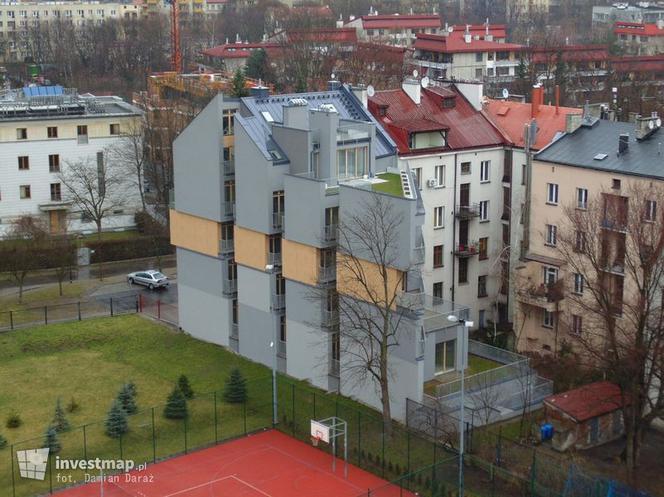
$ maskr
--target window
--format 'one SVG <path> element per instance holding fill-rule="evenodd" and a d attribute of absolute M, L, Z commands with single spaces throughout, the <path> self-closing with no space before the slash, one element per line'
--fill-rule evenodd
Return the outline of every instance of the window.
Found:
<path fill-rule="evenodd" d="M 525 185 L 526 184 L 527 174 L 527 168 L 526 164 L 522 164 L 522 170 L 521 185 Z"/>
<path fill-rule="evenodd" d="M 478 297 L 487 297 L 487 276 L 485 275 L 480 275 L 482 276 L 478 276 Z"/>
<path fill-rule="evenodd" d="M 475 58 L 476 62 L 483 62 L 483 55 L 485 55 L 481 52 L 477 52 L 476 54 L 475 52 Z"/>
<path fill-rule="evenodd" d="M 557 204 L 558 202 L 558 198 L 559 188 L 558 184 L 547 183 L 547 203 L 552 204 Z"/>
<path fill-rule="evenodd" d="M 78 125 L 77 128 L 77 135 L 78 143 L 81 144 L 87 144 L 88 142 L 88 130 L 86 125 Z"/>
<path fill-rule="evenodd" d="M 613 179 L 612 182 L 612 188 L 615 189 L 620 189 L 621 187 L 621 180 L 617 179 Z"/>
<path fill-rule="evenodd" d="M 368 160 L 368 147 L 366 146 L 353 148 L 341 149 L 337 150 L 337 177 L 361 177 L 366 173 Z"/>
<path fill-rule="evenodd" d="M 483 68 L 480 67 L 475 69 L 475 78 L 477 79 L 481 79 L 483 76 L 484 75 Z"/>
<path fill-rule="evenodd" d="M 458 280 L 459 285 L 463 283 L 468 283 L 468 260 L 470 259 L 464 258 L 459 259 Z"/>
<path fill-rule="evenodd" d="M 437 245 L 433 247 L 433 266 L 434 268 L 438 268 L 443 267 L 444 263 L 443 256 L 443 245 Z"/>
<path fill-rule="evenodd" d="M 222 127 L 224 136 L 229 136 L 234 134 L 234 111 L 229 109 L 223 111 L 223 116 Z"/>
<path fill-rule="evenodd" d="M 61 201 L 61 184 L 59 183 L 52 183 L 54 184 L 50 184 L 50 191 L 51 201 Z"/>
<path fill-rule="evenodd" d="M 444 207 L 442 206 L 438 206 L 434 208 L 434 228 L 443 228 L 444 226 Z"/>
<path fill-rule="evenodd" d="M 50 155 L 49 156 L 49 172 L 54 173 L 56 173 L 60 171 L 60 164 L 59 155 L 57 154 L 52 154 Z"/>
<path fill-rule="evenodd" d="M 27 156 L 19 156 L 18 159 L 18 169 L 21 170 L 28 170 L 29 168 L 29 157 Z"/>
<path fill-rule="evenodd" d="M 47 134 L 48 138 L 57 138 L 58 136 L 58 128 L 55 126 L 51 126 L 47 127 Z"/>
<path fill-rule="evenodd" d="M 489 219 L 488 206 L 489 208 L 489 201 L 484 200 L 486 201 L 480 201 L 479 204 L 479 220 L 482 221 L 488 221 Z"/>
<path fill-rule="evenodd" d="M 23 199 L 30 199 L 31 197 L 31 189 L 30 185 L 21 185 L 20 188 L 20 198 Z"/>
<path fill-rule="evenodd" d="M 462 162 L 460 166 L 460 173 L 463 175 L 470 174 L 471 172 L 471 162 Z"/>
<path fill-rule="evenodd" d="M 481 237 L 483 238 L 479 238 L 479 260 L 484 260 L 488 259 L 488 237 Z"/>
<path fill-rule="evenodd" d="M 434 282 L 433 285 L 433 297 L 442 299 L 443 297 L 443 282 Z"/>
<path fill-rule="evenodd" d="M 558 270 L 556 267 L 546 266 L 543 268 L 544 284 L 546 286 L 550 286 L 556 283 L 558 276 Z"/>
<path fill-rule="evenodd" d="M 27 128 L 17 128 L 16 130 L 17 136 L 17 140 L 26 140 L 27 138 Z"/>
<path fill-rule="evenodd" d="M 583 328 L 583 324 L 582 317 L 578 315 L 572 315 L 572 332 L 577 335 L 581 335 Z"/>
<path fill-rule="evenodd" d="M 581 252 L 585 251 L 585 233 L 581 231 L 577 230 L 575 233 L 575 251 L 577 252 Z"/>
<path fill-rule="evenodd" d="M 423 189 L 422 188 L 422 169 L 423 168 L 419 167 L 418 168 L 414 168 L 412 169 L 414 177 L 415 177 L 416 188 L 419 190 Z"/>
<path fill-rule="evenodd" d="M 437 187 L 441 187 L 445 186 L 445 166 L 443 165 L 438 165 L 436 166 L 435 167 L 435 177 L 436 185 Z"/>
<path fill-rule="evenodd" d="M 546 239 L 545 240 L 545 244 L 551 246 L 556 246 L 557 240 L 557 226 L 553 225 L 545 224 L 546 229 L 545 234 Z"/>
<path fill-rule="evenodd" d="M 490 161 L 488 160 L 486 161 L 481 161 L 480 166 L 480 182 L 489 182 L 490 180 Z"/>
<path fill-rule="evenodd" d="M 588 190 L 584 188 L 577 188 L 577 208 L 580 209 L 587 209 L 588 201 Z"/>
<path fill-rule="evenodd" d="M 118 123 L 113 123 L 109 125 L 110 131 L 110 135 L 119 135 L 120 133 L 120 124 Z"/>
<path fill-rule="evenodd" d="M 644 217 L 645 221 L 651 222 L 655 221 L 656 217 L 657 204 L 656 201 L 651 200 L 647 200 L 645 206 L 645 213 Z"/>
<path fill-rule="evenodd" d="M 574 293 L 579 294 L 579 295 L 583 294 L 584 288 L 584 279 L 583 275 L 579 273 L 575 273 L 574 276 Z"/>
<path fill-rule="evenodd" d="M 280 319 L 280 333 L 279 337 L 281 342 L 286 342 L 287 340 L 286 316 L 281 314 Z"/>
<path fill-rule="evenodd" d="M 543 317 L 542 326 L 548 328 L 553 328 L 554 326 L 554 313 L 545 309 L 543 312 Z"/>

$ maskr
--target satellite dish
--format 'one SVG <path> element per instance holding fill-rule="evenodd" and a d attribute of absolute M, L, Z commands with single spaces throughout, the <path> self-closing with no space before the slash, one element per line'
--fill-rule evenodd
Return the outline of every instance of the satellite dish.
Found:
<path fill-rule="evenodd" d="M 367 94 L 369 97 L 373 97 L 375 94 L 375 88 L 372 86 L 374 85 L 368 85 L 367 88 Z"/>
<path fill-rule="evenodd" d="M 417 70 L 415 68 L 412 73 L 413 77 L 416 78 L 417 78 L 419 74 Z"/>
<path fill-rule="evenodd" d="M 506 88 L 505 87 L 502 91 L 502 98 L 504 99 L 508 99 L 509 95 L 509 90 Z"/>
<path fill-rule="evenodd" d="M 661 122 L 662 124 L 661 118 L 657 118 L 656 121 L 656 123 L 657 127 L 661 127 Z"/>
<path fill-rule="evenodd" d="M 336 76 L 333 72 L 331 75 L 331 80 L 335 80 L 336 78 Z"/>
<path fill-rule="evenodd" d="M 650 130 L 654 129 L 655 125 L 655 122 L 653 120 L 649 120 L 648 122 L 648 126 Z"/>
<path fill-rule="evenodd" d="M 454 31 L 454 27 L 453 26 L 449 26 L 447 30 L 450 34 L 451 33 Z"/>
<path fill-rule="evenodd" d="M 422 88 L 426 88 L 429 86 L 430 82 L 430 81 L 429 77 L 425 76 L 426 77 L 422 78 L 421 83 Z"/>

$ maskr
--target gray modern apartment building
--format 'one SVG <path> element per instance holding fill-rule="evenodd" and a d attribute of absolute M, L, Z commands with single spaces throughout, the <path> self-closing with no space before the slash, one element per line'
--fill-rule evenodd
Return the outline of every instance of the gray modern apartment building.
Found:
<path fill-rule="evenodd" d="M 342 245 L 339 226 L 349 226 L 357 216 L 378 202 L 398 219 L 389 266 L 390 282 L 399 281 L 398 297 L 391 309 L 400 316 L 399 342 L 390 349 L 390 386 L 393 417 L 404 420 L 406 398 L 422 401 L 424 383 L 435 376 L 436 355 L 445 354 L 452 365 L 458 361 L 457 326 L 446 318 L 446 314 L 466 312 L 448 303 L 425 295 L 422 280 L 424 207 L 409 167 L 398 163 L 395 143 L 362 104 L 367 93 L 332 82 L 327 92 L 269 96 L 265 88 L 255 88 L 251 97 L 235 100 L 218 95 L 193 121 L 174 142 L 175 174 L 175 204 L 171 214 L 171 236 L 177 252 L 181 328 L 195 337 L 228 347 L 244 356 L 330 391 L 338 391 L 380 408 L 379 385 L 369 378 L 358 381 L 352 341 L 346 331 L 350 317 L 340 309 L 340 299 L 350 299 L 369 309 L 373 305 L 339 261 L 348 257 L 349 238 Z M 371 281 L 377 273 L 376 262 L 364 247 L 352 255 Z"/>

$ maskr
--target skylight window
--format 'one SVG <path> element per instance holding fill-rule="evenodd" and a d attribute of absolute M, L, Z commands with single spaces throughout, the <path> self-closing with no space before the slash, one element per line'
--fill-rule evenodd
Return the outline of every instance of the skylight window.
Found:
<path fill-rule="evenodd" d="M 596 160 L 600 161 L 605 159 L 608 155 L 604 153 L 598 153 L 592 158 L 595 160 Z"/>
<path fill-rule="evenodd" d="M 274 119 L 270 113 L 271 112 L 265 111 L 261 111 L 261 114 L 265 120 L 269 123 L 275 122 L 274 121 Z"/>

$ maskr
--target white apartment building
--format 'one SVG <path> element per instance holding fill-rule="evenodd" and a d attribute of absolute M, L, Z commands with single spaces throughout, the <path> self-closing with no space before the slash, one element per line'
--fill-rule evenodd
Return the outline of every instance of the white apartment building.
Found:
<path fill-rule="evenodd" d="M 6 235 L 17 218 L 28 215 L 42 218 L 53 233 L 62 231 L 91 232 L 96 230 L 95 224 L 84 216 L 69 198 L 59 175 L 70 163 L 88 161 L 104 168 L 111 149 L 129 145 L 122 136 L 141 115 L 141 111 L 118 97 L 106 97 L 82 96 L 60 87 L 31 87 L 9 92 L 0 99 L 0 237 Z M 132 177 L 128 174 L 126 184 L 117 186 L 117 193 L 122 195 L 121 207 L 116 208 L 103 222 L 102 229 L 107 230 L 123 229 L 134 226 L 134 214 L 140 206 L 139 190 L 132 183 Z"/>
<path fill-rule="evenodd" d="M 337 28 L 356 28 L 358 39 L 364 41 L 409 47 L 414 42 L 418 33 L 439 34 L 443 32 L 440 16 L 434 12 L 433 14 L 399 14 L 379 15 L 377 11 L 372 9 L 369 15 L 357 17 L 351 16 L 346 24 L 341 20 L 337 21 Z"/>

